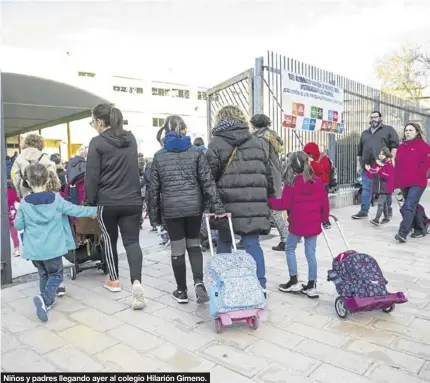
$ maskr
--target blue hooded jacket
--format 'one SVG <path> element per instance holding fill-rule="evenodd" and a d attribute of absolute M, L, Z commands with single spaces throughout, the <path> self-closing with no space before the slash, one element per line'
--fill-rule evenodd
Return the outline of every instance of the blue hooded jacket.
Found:
<path fill-rule="evenodd" d="M 14 225 L 17 230 L 24 230 L 22 258 L 30 260 L 39 261 L 47 260 L 67 254 L 69 250 L 74 250 L 76 246 L 72 233 L 68 216 L 81 217 L 90 217 L 95 215 L 97 211 L 97 207 L 85 207 L 72 204 L 62 198 L 59 194 L 50 192 L 39 192 L 30 194 L 22 200 L 17 212 Z"/>

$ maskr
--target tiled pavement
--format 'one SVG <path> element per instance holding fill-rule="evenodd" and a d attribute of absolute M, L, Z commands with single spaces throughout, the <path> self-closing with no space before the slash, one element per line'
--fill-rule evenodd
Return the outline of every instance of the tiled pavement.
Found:
<path fill-rule="evenodd" d="M 211 371 L 212 382 L 285 382 L 294 383 L 321 382 L 393 382 L 416 383 L 430 380 L 430 237 L 411 241 L 402 245 L 396 244 L 393 237 L 400 218 L 396 208 L 394 222 L 386 227 L 374 228 L 366 221 L 353 221 L 348 217 L 356 211 L 355 206 L 336 210 L 352 247 L 371 254 L 377 258 L 388 280 L 390 291 L 405 291 L 410 303 L 398 306 L 392 314 L 377 312 L 352 315 L 346 320 L 340 320 L 334 311 L 335 290 L 333 284 L 325 281 L 326 272 L 332 261 L 323 237 L 319 238 L 317 255 L 319 264 L 319 300 L 311 300 L 304 296 L 283 294 L 277 291 L 277 285 L 286 280 L 287 274 L 284 254 L 270 250 L 278 239 L 271 239 L 263 242 L 266 260 L 269 292 L 268 301 L 268 319 L 255 332 L 244 325 L 226 329 L 219 335 L 214 333 L 206 305 L 198 306 L 194 300 L 187 305 L 177 305 L 169 295 L 174 287 L 168 252 L 155 248 L 145 250 L 143 273 L 148 306 L 142 313 L 130 310 L 130 287 L 127 262 L 123 256 L 120 263 L 124 291 L 114 294 L 102 288 L 103 275 L 97 271 L 83 272 L 74 282 L 66 278 L 68 293 L 63 299 L 59 299 L 46 324 L 40 323 L 35 317 L 31 297 L 37 292 L 36 281 L 1 290 L 2 327 L 1 340 L 2 353 L 1 364 L 4 371 Z M 306 265 L 303 253 L 303 245 L 299 245 L 298 254 L 302 279 L 306 279 Z M 329 234 L 336 251 L 344 250 L 334 227 Z M 430 192 L 426 193 L 423 204 L 430 210 Z"/>

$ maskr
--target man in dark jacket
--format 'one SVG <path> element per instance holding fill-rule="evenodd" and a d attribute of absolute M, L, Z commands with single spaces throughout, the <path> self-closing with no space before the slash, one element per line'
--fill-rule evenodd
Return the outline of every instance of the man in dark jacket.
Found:
<path fill-rule="evenodd" d="M 202 213 L 212 211 L 220 216 L 226 213 L 219 197 L 215 183 L 212 177 L 211 170 L 203 152 L 191 144 L 190 137 L 186 135 L 186 126 L 182 118 L 178 116 L 169 116 L 165 122 L 165 136 L 162 149 L 157 152 L 154 157 L 151 171 L 150 192 L 150 215 L 151 225 L 156 226 L 161 225 L 163 217 L 171 243 L 172 267 L 178 288 L 173 293 L 173 298 L 179 303 L 188 303 L 186 276 L 185 254 L 187 250 L 193 275 L 194 285 L 198 304 L 208 301 L 207 291 L 203 283 L 203 259 L 200 245 L 199 236 L 202 219 Z"/>
<path fill-rule="evenodd" d="M 75 157 L 71 158 L 68 164 L 66 171 L 67 182 L 74 180 L 77 176 L 82 175 L 85 173 L 86 168 L 87 148 L 85 147 L 81 147 L 78 153 Z"/>
<path fill-rule="evenodd" d="M 254 129 L 253 134 L 260 139 L 269 159 L 269 163 L 274 184 L 275 193 L 277 198 L 280 198 L 282 193 L 282 183 L 281 164 L 279 156 L 283 151 L 283 141 L 274 130 L 270 129 L 271 121 L 269 117 L 263 114 L 257 114 L 252 117 L 251 122 Z M 286 236 L 288 232 L 288 228 L 282 214 L 278 211 L 271 210 L 271 218 L 280 235 L 281 241 L 277 246 L 271 247 L 275 251 L 285 251 L 285 244 Z"/>
<path fill-rule="evenodd" d="M 365 167 L 367 165 L 372 166 L 376 161 L 382 148 L 386 147 L 391 151 L 393 158 L 392 162 L 394 166 L 397 149 L 399 145 L 399 136 L 393 127 L 382 124 L 382 114 L 378 111 L 373 111 L 370 117 L 370 127 L 361 133 L 357 157 L 357 172 L 362 174 L 362 203 L 360 211 L 351 217 L 354 219 L 363 219 L 368 217 L 373 191 L 373 180 L 366 176 Z M 389 217 L 390 219 L 392 215 L 392 198 L 390 194 L 387 198 Z M 382 223 L 387 223 L 383 219 Z"/>
<path fill-rule="evenodd" d="M 252 135 L 246 122 L 247 118 L 239 108 L 232 106 L 226 106 L 219 111 L 217 117 L 217 124 L 212 131 L 213 138 L 209 145 L 206 155 L 212 170 L 213 177 L 217 183 L 221 199 L 227 212 L 232 214 L 234 232 L 242 237 L 243 244 L 247 252 L 254 257 L 257 265 L 257 276 L 263 289 L 266 289 L 266 285 L 264 255 L 260 245 L 259 236 L 269 234 L 271 228 L 268 198 L 275 195 L 267 154 L 260 140 Z M 230 253 L 232 244 L 231 236 L 225 221 L 220 221 L 215 225 L 219 230 L 219 235 L 217 253 Z"/>

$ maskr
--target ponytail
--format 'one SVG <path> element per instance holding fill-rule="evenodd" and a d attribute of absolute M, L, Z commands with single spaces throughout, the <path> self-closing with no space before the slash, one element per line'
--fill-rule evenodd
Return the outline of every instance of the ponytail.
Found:
<path fill-rule="evenodd" d="M 121 111 L 117 108 L 112 108 L 109 115 L 109 125 L 113 130 L 118 131 L 122 131 L 123 129 L 123 116 Z"/>
<path fill-rule="evenodd" d="M 122 113 L 119 109 L 112 106 L 108 104 L 99 104 L 93 109 L 92 113 L 95 119 L 103 121 L 105 126 L 112 128 L 115 134 L 123 132 L 123 117 Z"/>
<path fill-rule="evenodd" d="M 310 164 L 308 155 L 302 151 L 298 151 L 293 153 L 289 156 L 289 163 L 285 172 L 284 177 L 285 183 L 290 186 L 294 186 L 295 177 L 298 175 L 303 175 L 305 182 L 310 182 L 313 180 L 314 172 Z"/>

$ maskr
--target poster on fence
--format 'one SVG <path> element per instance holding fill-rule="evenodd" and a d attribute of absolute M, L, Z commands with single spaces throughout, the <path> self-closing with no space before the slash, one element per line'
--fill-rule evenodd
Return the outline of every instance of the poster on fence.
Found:
<path fill-rule="evenodd" d="M 288 128 L 307 131 L 322 131 L 340 134 L 344 134 L 343 107 L 344 97 L 343 90 L 335 86 L 316 81 L 304 76 L 285 71 L 282 74 L 282 91 L 283 127 Z"/>

